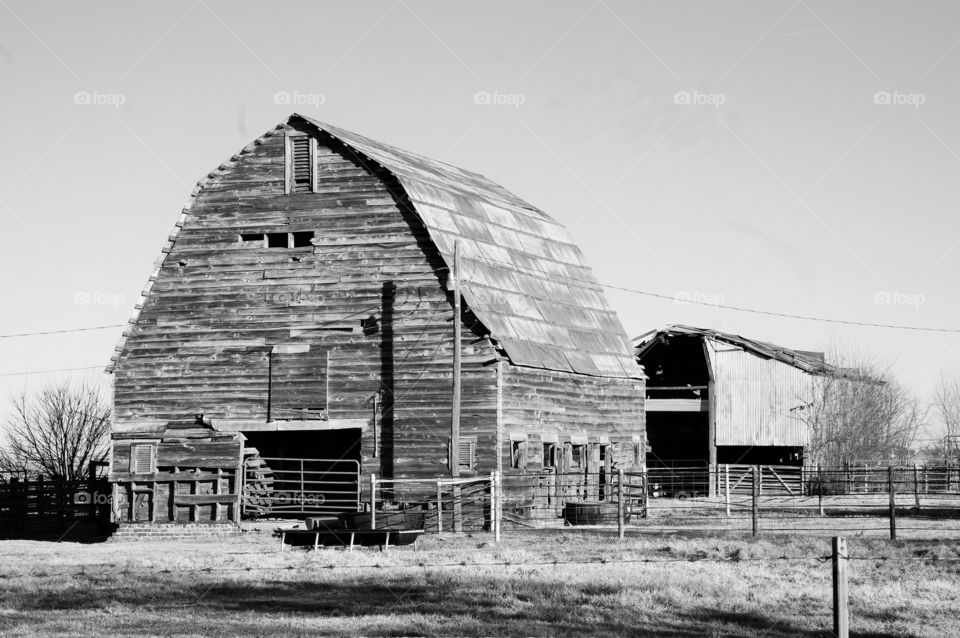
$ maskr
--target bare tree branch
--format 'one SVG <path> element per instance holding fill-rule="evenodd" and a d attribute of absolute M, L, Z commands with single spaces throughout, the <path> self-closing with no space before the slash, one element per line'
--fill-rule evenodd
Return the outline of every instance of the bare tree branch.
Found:
<path fill-rule="evenodd" d="M 87 476 L 90 462 L 105 460 L 107 454 L 111 412 L 109 403 L 101 387 L 89 382 L 82 382 L 76 385 L 65 382 L 58 385 L 46 386 L 32 396 L 25 391 L 11 398 L 12 413 L 6 422 L 6 443 L 0 450 L 0 470 L 35 473 L 41 473 L 55 479 L 80 480 Z"/>

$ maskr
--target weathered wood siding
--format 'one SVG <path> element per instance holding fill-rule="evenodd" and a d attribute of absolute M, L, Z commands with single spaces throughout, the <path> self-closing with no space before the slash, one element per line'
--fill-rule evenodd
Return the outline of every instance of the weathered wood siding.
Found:
<path fill-rule="evenodd" d="M 218 522 L 237 521 L 239 517 L 239 495 L 241 482 L 242 444 L 239 436 L 233 433 L 220 433 L 201 428 L 165 430 L 154 438 L 148 434 L 138 434 L 112 441 L 110 467 L 114 508 L 118 522 Z M 152 467 L 149 472 L 134 466 L 131 451 L 135 444 L 151 448 Z"/>
<path fill-rule="evenodd" d="M 562 476 L 549 489 L 595 499 L 600 496 L 597 475 L 620 467 L 629 470 L 640 470 L 636 462 L 645 459 L 644 380 L 602 378 L 512 366 L 503 366 L 502 448 L 500 452 L 504 476 L 504 487 L 516 491 L 548 488 L 523 479 L 525 475 L 557 473 Z M 512 441 L 525 440 L 523 468 L 512 468 Z M 543 469 L 543 445 L 556 445 L 557 459 L 555 468 Z M 601 447 L 606 458 L 601 462 Z M 574 446 L 584 446 L 575 452 Z"/>
<path fill-rule="evenodd" d="M 446 474 L 452 376 L 452 307 L 445 286 L 447 271 L 414 214 L 407 209 L 397 186 L 357 163 L 331 140 L 321 140 L 316 153 L 316 192 L 285 194 L 284 130 L 276 130 L 231 166 L 218 170 L 196 196 L 115 366 L 115 432 L 150 432 L 203 411 L 217 429 L 268 429 L 268 409 L 326 408 L 326 428 L 341 423 L 364 423 L 361 448 L 363 471 L 396 476 Z M 463 329 L 463 434 L 496 438 L 496 395 L 495 352 L 489 341 Z M 299 248 L 269 248 L 241 241 L 241 234 L 313 231 L 313 245 Z M 496 465 L 491 448 L 478 447 L 478 461 L 486 471 Z M 380 390 L 383 414 L 374 420 L 374 395 Z M 290 390 L 309 393 L 300 407 Z M 297 347 L 308 346 L 310 355 L 296 360 Z M 323 450 L 303 450 L 303 456 L 322 456 Z M 380 445 L 374 457 L 374 437 Z M 295 425 L 310 428 L 309 420 Z"/>

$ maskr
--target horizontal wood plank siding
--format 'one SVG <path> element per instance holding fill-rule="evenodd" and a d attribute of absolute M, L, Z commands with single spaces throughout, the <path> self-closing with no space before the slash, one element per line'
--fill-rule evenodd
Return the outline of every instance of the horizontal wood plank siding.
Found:
<path fill-rule="evenodd" d="M 270 400 L 271 359 L 274 346 L 301 344 L 330 357 L 306 366 L 322 378 L 329 419 L 364 419 L 361 451 L 363 472 L 401 476 L 446 475 L 452 377 L 452 311 L 443 262 L 394 184 L 356 164 L 336 149 L 319 144 L 315 154 L 316 192 L 285 194 L 284 130 L 277 130 L 237 161 L 219 171 L 197 195 L 118 358 L 115 370 L 115 431 L 161 431 L 167 422 L 181 422 L 202 411 L 210 421 L 267 421 Z M 495 349 L 468 326 L 463 331 L 463 434 L 476 434 L 488 447 L 477 452 L 481 471 L 495 467 L 496 400 Z M 241 234 L 313 231 L 312 246 L 280 249 L 240 240 Z M 382 414 L 378 434 L 379 456 L 374 459 L 373 396 L 380 390 L 382 405 L 393 414 Z M 283 392 L 278 396 L 284 408 L 305 407 Z M 302 378 L 282 389 L 303 387 Z M 303 450 L 303 456 L 318 455 L 320 450 Z"/>
<path fill-rule="evenodd" d="M 633 455 L 624 453 L 639 444 L 645 450 L 644 382 L 640 380 L 602 378 L 504 365 L 503 382 L 503 418 L 504 442 L 501 457 L 505 473 L 539 472 L 542 468 L 541 442 L 546 441 L 621 444 L 620 465 L 628 469 L 633 467 Z M 528 446 L 525 470 L 510 470 L 510 435 L 526 435 Z"/>

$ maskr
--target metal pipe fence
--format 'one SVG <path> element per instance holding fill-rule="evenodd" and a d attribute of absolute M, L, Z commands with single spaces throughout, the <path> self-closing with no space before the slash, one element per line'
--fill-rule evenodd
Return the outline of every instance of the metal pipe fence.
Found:
<path fill-rule="evenodd" d="M 654 468 L 642 472 L 572 473 L 546 473 L 503 476 L 502 518 L 509 529 L 613 528 L 635 532 L 749 533 L 848 534 L 853 533 L 926 536 L 960 536 L 960 468 L 932 466 L 896 467 L 802 467 L 761 465 L 730 465 Z"/>
<path fill-rule="evenodd" d="M 489 531 L 499 535 L 498 482 L 496 472 L 488 475 L 468 478 L 398 479 L 384 479 L 371 474 L 369 478 L 369 500 L 364 507 L 372 512 L 375 528 L 377 516 L 386 517 L 397 511 L 416 512 L 425 533 L 443 534 L 477 530 Z"/>

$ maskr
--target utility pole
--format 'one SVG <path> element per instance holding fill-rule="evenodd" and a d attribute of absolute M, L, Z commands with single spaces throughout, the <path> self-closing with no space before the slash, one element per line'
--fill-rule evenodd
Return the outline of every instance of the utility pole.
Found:
<path fill-rule="evenodd" d="M 461 386 L 461 286 L 460 277 L 461 273 L 459 240 L 454 241 L 454 258 L 453 271 L 451 275 L 453 282 L 453 304 L 454 308 L 453 317 L 454 336 L 453 353 L 453 388 L 451 422 L 450 457 L 450 472 L 453 477 L 459 477 L 460 420 Z"/>
<path fill-rule="evenodd" d="M 459 477 L 460 433 L 461 387 L 461 272 L 459 239 L 454 241 L 454 265 L 452 274 L 454 287 L 454 305 L 453 322 L 454 326 L 453 375 L 453 390 L 451 420 L 451 463 L 450 468 L 451 476 L 455 478 Z M 453 531 L 457 533 L 462 532 L 462 514 L 461 491 L 459 484 L 454 484 L 452 488 L 453 494 Z"/>

